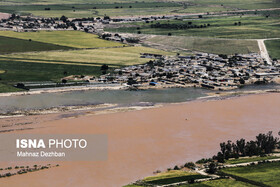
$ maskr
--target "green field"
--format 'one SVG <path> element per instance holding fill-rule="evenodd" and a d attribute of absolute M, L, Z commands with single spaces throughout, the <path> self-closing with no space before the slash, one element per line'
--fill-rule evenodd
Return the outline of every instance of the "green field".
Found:
<path fill-rule="evenodd" d="M 0 12 L 14 13 L 24 15 L 32 14 L 37 16 L 52 17 L 60 17 L 64 15 L 68 17 L 89 17 L 104 16 L 105 14 L 110 16 L 131 15 L 141 15 L 150 14 L 167 13 L 176 10 L 183 6 L 179 4 L 171 2 L 136 2 L 138 3 L 132 2 L 121 3 L 101 4 L 66 4 L 44 5 L 36 5 L 14 6 L 4 6 L 0 7 Z M 50 8 L 50 10 L 45 10 L 45 8 Z"/>
<path fill-rule="evenodd" d="M 174 54 L 154 49 L 142 47 L 124 47 L 122 48 L 112 48 L 104 49 L 82 50 L 66 51 L 44 52 L 38 52 L 22 53 L 6 55 L 0 55 L 0 68 L 1 72 L 0 77 L 0 83 L 5 84 L 0 88 L 0 92 L 14 91 L 12 85 L 13 85 L 19 82 L 36 81 L 49 81 L 60 82 L 61 78 L 65 77 L 64 72 L 68 72 L 68 75 L 90 75 L 97 76 L 101 74 L 100 68 L 102 64 L 107 64 L 111 70 L 117 68 L 129 65 L 146 63 L 151 59 L 140 58 L 140 53 L 153 53 L 167 55 Z"/>
<path fill-rule="evenodd" d="M 274 58 L 279 59 L 280 59 L 280 40 L 266 40 L 265 43 L 267 49 L 271 58 L 274 59 Z"/>
<path fill-rule="evenodd" d="M 241 167 L 229 168 L 222 169 L 222 172 L 234 175 L 247 179 L 258 182 L 275 187 L 276 187 L 280 186 L 280 162 L 276 162 L 274 163 L 267 163 L 250 166 L 245 167 Z"/>
<path fill-rule="evenodd" d="M 108 31 L 119 32 L 138 33 L 139 31 L 143 34 L 165 35 L 166 36 L 169 32 L 173 35 L 187 36 L 204 37 L 226 38 L 237 39 L 253 39 L 272 38 L 276 38 L 280 36 L 280 29 L 279 16 L 266 18 L 265 16 L 258 16 L 249 15 L 239 17 L 241 16 L 214 17 L 207 17 L 200 19 L 193 19 L 173 20 L 169 21 L 164 20 L 160 21 L 155 21 L 148 23 L 141 22 L 135 23 L 129 23 L 125 28 L 120 24 L 120 28 L 110 28 L 104 29 Z M 186 25 L 190 22 L 192 26 L 196 25 L 198 26 L 211 24 L 205 28 L 191 28 L 187 29 L 167 28 L 151 28 L 152 24 L 160 23 L 161 24 Z M 239 22 L 241 22 L 241 26 L 234 24 Z"/>
<path fill-rule="evenodd" d="M 188 172 L 180 170 L 172 170 L 170 171 L 165 173 L 161 173 L 154 176 L 144 178 L 143 181 L 147 184 L 170 184 L 176 182 L 184 181 L 188 181 L 191 178 L 199 178 L 203 176 L 200 176 L 195 173 Z M 191 186 L 198 187 L 226 187 L 224 186 L 233 187 L 253 187 L 253 185 L 231 179 L 220 179 L 216 180 L 212 180 L 199 183 L 178 185 L 178 186 L 183 187 Z M 133 184 L 124 186 L 125 187 L 139 187 L 144 186 L 146 185 L 136 184 Z"/>
<path fill-rule="evenodd" d="M 117 66 L 125 66 L 138 64 L 142 64 L 147 62 L 151 59 L 144 58 L 140 58 L 140 53 L 152 53 L 166 55 L 174 55 L 174 53 L 165 52 L 155 49 L 144 47 L 124 47 L 120 48 L 112 48 L 102 49 L 82 50 L 64 51 L 46 52 L 40 52 L 19 54 L 7 55 L 0 55 L 0 61 L 27 62 L 57 64 L 87 66 L 99 66 L 103 64 L 107 64 L 112 67 Z"/>
<path fill-rule="evenodd" d="M 217 6 L 221 5 L 231 7 L 243 9 L 257 9 L 274 8 L 279 7 L 280 4 L 273 0 L 232 0 L 228 1 L 222 0 L 194 0 L 191 2 L 194 2 L 200 4 L 210 4 L 213 6 Z"/>
<path fill-rule="evenodd" d="M 272 159 L 276 159 L 280 158 L 279 156 L 266 156 L 264 157 L 256 157 L 242 158 L 227 160 L 226 159 L 226 164 L 236 164 L 250 162 L 260 161 Z"/>
<path fill-rule="evenodd" d="M 150 42 L 164 46 L 170 46 L 176 48 L 181 48 L 190 50 L 217 54 L 236 54 L 234 53 L 246 54 L 252 52 L 259 52 L 259 48 L 257 42 L 252 40 L 230 40 L 224 39 L 206 38 L 188 37 L 168 36 L 170 37 L 162 36 L 156 36 L 146 41 Z"/>
<path fill-rule="evenodd" d="M 18 89 L 14 89 L 13 85 L 20 82 L 33 81 L 49 81 L 60 82 L 60 78 L 66 76 L 63 74 L 66 70 L 69 74 L 82 75 L 101 75 L 100 67 L 82 66 L 71 65 L 53 64 L 34 63 L 17 61 L 18 62 L 6 60 L 0 60 L 0 68 L 6 70 L 5 74 L 0 74 L 0 92 L 9 92 L 18 91 Z"/>
<path fill-rule="evenodd" d="M 57 45 L 46 43 L 34 41 L 31 41 L 22 39 L 12 38 L 8 37 L 0 36 L 0 54 L 11 53 L 29 52 L 32 51 L 42 51 L 61 50 L 68 50 L 73 48 L 69 47 Z"/>
<path fill-rule="evenodd" d="M 110 16 L 133 15 L 159 15 L 168 14 L 191 13 L 216 12 L 240 9 L 263 9 L 280 7 L 280 3 L 275 3 L 274 0 L 233 0 L 229 1 L 219 0 L 201 0 L 179 1 L 181 0 L 159 2 L 155 0 L 134 1 L 130 0 L 95 0 L 94 3 L 90 0 L 67 0 L 69 1 L 61 0 L 38 0 L 34 1 L 28 0 L 16 0 L 12 1 L 0 0 L 0 12 L 14 13 L 26 15 L 32 14 L 37 16 L 54 17 L 59 17 L 63 15 L 70 17 L 83 17 L 102 16 L 105 14 Z M 44 8 L 51 8 L 51 11 L 45 11 Z M 23 6 L 14 6 L 16 5 L 25 5 Z M 92 8 L 96 6 L 96 10 Z"/>
<path fill-rule="evenodd" d="M 15 92 L 22 91 L 22 89 L 16 88 L 10 85 L 5 84 L 1 83 L 0 84 L 0 93 L 11 92 Z"/>
<path fill-rule="evenodd" d="M 66 75 L 62 74 L 66 71 L 70 75 L 90 75 L 97 76 L 101 74 L 100 67 L 104 64 L 109 64 L 110 70 L 128 65 L 141 64 L 148 62 L 151 59 L 140 58 L 140 53 L 153 53 L 167 55 L 173 55 L 175 54 L 145 47 L 130 47 L 117 42 L 115 42 L 99 39 L 96 35 L 75 31 L 58 31 L 48 32 L 46 31 L 21 33 L 9 31 L 0 31 L 0 92 L 16 91 L 19 90 L 14 88 L 11 86 L 19 82 L 34 81 L 51 81 L 58 82 Z"/>
<path fill-rule="evenodd" d="M 144 178 L 143 181 L 149 184 L 157 185 L 170 184 L 178 182 L 187 181 L 193 179 L 197 179 L 208 178 L 204 176 L 194 172 L 188 172 L 180 170 L 172 170 L 165 173 L 161 173 L 154 176 Z"/>
<path fill-rule="evenodd" d="M 114 47 L 123 46 L 123 44 L 116 42 L 115 42 L 99 39 L 97 35 L 87 33 L 78 31 L 50 31 L 28 32 L 22 32 L 4 31 L 0 31 L 0 36 L 12 37 L 15 38 L 28 40 L 31 39 L 34 41 L 40 42 L 69 47 L 72 48 L 91 48 L 110 47 Z"/>
<path fill-rule="evenodd" d="M 238 181 L 231 179 L 220 179 L 216 180 L 212 180 L 199 183 L 192 184 L 186 185 L 180 185 L 180 187 L 186 187 L 188 186 L 193 187 L 251 187 L 255 186 L 253 185 L 239 181 Z"/>
<path fill-rule="evenodd" d="M 230 8 L 219 7 L 197 6 L 191 6 L 186 9 L 177 4 L 169 6 L 161 6 L 157 7 L 153 6 L 149 6 L 149 3 L 142 3 L 147 7 L 144 8 L 138 7 L 130 8 L 115 8 L 87 9 L 83 9 L 67 10 L 61 9 L 63 10 L 52 10 L 48 11 L 40 10 L 35 10 L 16 12 L 22 15 L 26 15 L 31 14 L 36 16 L 51 17 L 60 17 L 64 15 L 70 18 L 94 17 L 101 17 L 107 15 L 111 17 L 117 16 L 121 16 L 152 15 L 170 15 L 174 14 L 193 13 L 201 13 L 209 11 L 211 12 L 215 12 L 233 10 Z M 3 10 L 3 12 L 15 12 L 13 11 Z M 130 5 L 133 7 L 135 4 Z"/>

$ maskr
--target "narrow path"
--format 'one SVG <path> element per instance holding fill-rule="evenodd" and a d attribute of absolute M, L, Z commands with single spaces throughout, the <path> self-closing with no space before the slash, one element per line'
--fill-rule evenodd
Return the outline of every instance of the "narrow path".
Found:
<path fill-rule="evenodd" d="M 266 47 L 264 43 L 264 39 L 260 39 L 262 40 L 257 40 L 260 51 L 261 57 L 265 59 L 268 64 L 270 65 L 272 64 L 268 53 Z"/>
<path fill-rule="evenodd" d="M 264 41 L 267 40 L 275 40 L 280 39 L 280 38 L 270 38 L 266 39 L 259 39 L 257 40 L 260 51 L 260 53 L 263 59 L 264 58 L 270 66 L 272 63 L 270 58 L 266 47 Z"/>

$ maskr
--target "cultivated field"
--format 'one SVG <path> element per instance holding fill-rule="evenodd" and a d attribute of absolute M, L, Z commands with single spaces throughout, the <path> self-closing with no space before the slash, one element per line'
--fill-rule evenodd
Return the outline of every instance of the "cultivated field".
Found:
<path fill-rule="evenodd" d="M 173 170 L 172 170 L 165 173 L 161 173 L 156 175 L 157 176 L 148 177 L 144 178 L 143 181 L 149 184 L 158 185 L 169 184 L 178 182 L 187 181 L 193 179 L 197 179 L 208 178 L 204 176 L 194 172 L 189 172 L 178 170 L 179 171 Z"/>
<path fill-rule="evenodd" d="M 120 28 L 109 28 L 105 30 L 116 32 L 138 33 L 139 31 L 143 34 L 166 35 L 170 34 L 175 35 L 185 36 L 208 37 L 222 38 L 241 39 L 252 39 L 275 38 L 280 35 L 280 30 L 279 17 L 269 17 L 267 18 L 263 15 L 259 16 L 247 15 L 245 16 L 238 16 L 214 17 L 205 17 L 200 19 L 196 16 L 195 18 L 190 19 L 176 20 L 170 21 L 166 20 L 149 22 L 149 23 L 142 22 L 134 23 L 129 23 L 129 26 L 124 27 L 120 25 Z M 163 24 L 169 24 L 175 27 L 175 28 L 150 27 L 156 23 Z M 200 28 L 192 28 L 182 29 L 181 26 L 186 26 L 193 27 L 195 26 Z M 240 25 L 238 24 L 240 21 Z"/>
<path fill-rule="evenodd" d="M 140 53 L 153 53 L 167 55 L 174 54 L 155 49 L 143 47 L 129 47 L 120 43 L 99 39 L 96 35 L 75 31 L 57 31 L 49 32 L 47 31 L 20 33 L 9 31 L 1 31 L 0 34 L 0 92 L 15 91 L 19 89 L 15 89 L 11 86 L 19 82 L 32 81 L 49 81 L 60 82 L 60 78 L 65 77 L 64 71 L 69 75 L 88 75 L 97 76 L 101 74 L 100 66 L 104 64 L 108 64 L 111 69 L 129 65 L 146 63 L 151 59 L 140 58 Z"/>
<path fill-rule="evenodd" d="M 275 59 L 280 59 L 280 40 L 269 40 L 265 41 L 265 44 L 269 53 L 269 54 L 272 59 L 277 58 Z"/>
<path fill-rule="evenodd" d="M 86 66 L 96 66 L 100 67 L 103 64 L 107 64 L 110 66 L 125 66 L 146 63 L 151 59 L 144 58 L 140 58 L 140 53 L 152 53 L 166 55 L 174 55 L 174 53 L 165 52 L 155 49 L 144 47 L 124 47 L 120 48 L 112 48 L 102 49 L 82 50 L 61 51 L 49 52 L 44 52 L 26 53 L 10 55 L 0 55 L 0 61 L 5 60 L 5 61 L 18 62 L 18 61 L 23 62 L 45 63 L 50 64 L 58 64 Z"/>
<path fill-rule="evenodd" d="M 173 1 L 158 2 L 157 0 L 145 0 L 140 2 L 129 0 L 98 0 L 94 1 L 94 5 L 91 0 L 72 0 L 68 1 L 60 0 L 57 1 L 53 0 L 49 0 L 45 1 L 41 0 L 34 1 L 28 0 L 18 1 L 20 0 L 12 1 L 6 1 L 0 0 L 0 12 L 15 13 L 23 15 L 28 15 L 32 14 L 37 16 L 54 17 L 59 17 L 63 15 L 70 17 L 81 17 L 104 16 L 104 14 L 111 16 L 155 15 L 173 14 L 188 13 L 218 12 L 223 11 L 242 9 L 260 9 L 280 7 L 280 3 L 276 3 L 271 0 L 245 0 L 243 1 L 239 0 L 225 1 L 215 0 L 181 1 L 177 0 Z M 25 5 L 24 7 L 14 6 L 15 5 Z M 49 10 L 45 10 L 45 8 L 52 8 Z"/>
<path fill-rule="evenodd" d="M 278 186 L 280 185 L 280 162 L 277 162 L 273 163 L 269 163 L 254 165 L 252 166 L 242 167 L 228 168 L 222 169 L 223 172 L 241 177 L 247 179 L 258 182 L 268 185 L 277 187 Z"/>
<path fill-rule="evenodd" d="M 0 74 L 0 83 L 6 84 L 0 87 L 0 92 L 5 92 L 10 90 L 12 85 L 19 82 L 34 81 L 49 81 L 60 82 L 60 78 L 65 77 L 64 71 L 69 75 L 88 75 L 97 76 L 101 74 L 101 70 L 100 69 L 101 65 L 105 64 L 109 65 L 110 70 L 129 65 L 146 63 L 151 59 L 144 58 L 140 58 L 140 53 L 153 53 L 167 55 L 174 54 L 154 49 L 143 47 L 124 47 L 122 48 L 110 48 L 104 49 L 82 50 L 58 51 L 21 53 L 5 55 L 0 55 L 0 67 L 2 74 Z M 3 89 L 5 85 L 7 88 Z"/>
<path fill-rule="evenodd" d="M 23 89 L 19 89 L 14 87 L 10 85 L 5 85 L 7 84 L 0 83 L 0 93 L 11 92 L 23 91 L 21 90 Z"/>
<path fill-rule="evenodd" d="M 169 2 L 165 3 L 155 2 L 145 2 L 147 3 L 139 2 L 137 3 L 133 2 L 130 3 L 123 3 L 101 4 L 72 4 L 66 5 L 68 4 L 44 5 L 36 5 L 14 6 L 3 6 L 0 8 L 0 12 L 14 13 L 25 15 L 32 14 L 37 16 L 52 17 L 60 17 L 64 15 L 68 17 L 87 17 L 104 16 L 105 14 L 110 16 L 129 15 L 139 15 L 156 14 L 160 13 L 162 14 L 169 13 L 183 6 L 181 4 Z M 45 10 L 45 8 L 50 8 L 50 10 Z"/>
<path fill-rule="evenodd" d="M 264 161 L 262 160 L 275 159 L 280 158 L 279 156 L 265 156 L 263 157 L 256 157 L 242 158 L 236 159 L 226 160 L 226 164 L 236 164 L 249 162 Z"/>
<path fill-rule="evenodd" d="M 178 48 L 195 51 L 199 51 L 204 52 L 218 54 L 233 54 L 237 53 L 244 54 L 253 52 L 257 53 L 259 52 L 259 48 L 257 42 L 252 40 L 231 40 L 225 39 L 203 38 L 192 37 L 174 36 L 168 36 L 170 37 L 162 36 L 155 36 L 143 42 L 149 44 L 153 43 L 158 44 L 162 46 Z"/>
<path fill-rule="evenodd" d="M 12 37 L 15 38 L 28 40 L 31 39 L 34 41 L 52 44 L 69 47 L 72 48 L 91 48 L 110 47 L 114 47 L 123 46 L 123 44 L 115 42 L 99 39 L 97 35 L 87 33 L 78 31 L 49 31 L 29 32 L 25 32 L 19 33 L 21 32 L 5 31 L 0 31 L 0 36 Z"/>
<path fill-rule="evenodd" d="M 11 53 L 25 52 L 36 51 L 42 51 L 61 50 L 66 50 L 73 49 L 70 47 L 63 46 L 40 42 L 14 38 L 8 37 L 0 36 L 0 54 Z"/>
<path fill-rule="evenodd" d="M 238 181 L 231 179 L 217 179 L 219 180 L 215 180 L 207 181 L 195 184 L 184 185 L 180 185 L 180 187 L 185 187 L 189 186 L 194 187 L 254 187 L 254 185 L 250 185 L 250 184 L 239 181 Z"/>

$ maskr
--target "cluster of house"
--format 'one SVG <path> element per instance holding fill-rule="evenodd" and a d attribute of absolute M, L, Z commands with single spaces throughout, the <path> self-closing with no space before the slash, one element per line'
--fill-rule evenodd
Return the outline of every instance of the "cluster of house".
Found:
<path fill-rule="evenodd" d="M 43 30 L 66 30 L 64 29 L 73 30 L 81 30 L 86 32 L 99 33 L 103 32 L 103 27 L 107 24 L 115 22 L 127 22 L 142 21 L 149 22 L 154 20 L 167 19 L 176 19 L 178 16 L 158 16 L 138 17 L 118 18 L 112 19 L 108 16 L 93 18 L 89 18 L 73 19 L 63 16 L 59 18 L 45 18 L 25 16 L 21 16 L 12 14 L 10 18 L 0 20 L 0 30 L 13 30 L 19 32 L 25 32 Z"/>
<path fill-rule="evenodd" d="M 103 18 L 90 18 L 74 19 L 70 19 L 64 16 L 63 16 L 59 18 L 42 18 L 38 17 L 20 16 L 14 14 L 9 18 L 0 20 L 0 30 L 12 30 L 18 32 L 29 32 L 43 30 L 79 30 L 87 32 L 96 32 L 100 30 L 103 31 L 103 22 L 107 20 Z"/>
<path fill-rule="evenodd" d="M 141 54 L 141 57 L 146 58 L 155 58 L 155 60 L 150 60 L 147 64 L 126 67 L 121 69 L 116 69 L 114 73 L 103 75 L 96 81 L 120 83 L 125 83 L 134 87 L 149 87 L 153 86 L 162 87 L 186 87 L 192 85 L 192 86 L 203 87 L 222 90 L 235 89 L 242 85 L 249 84 L 267 83 L 280 80 L 280 61 L 275 61 L 270 65 L 258 54 L 236 55 L 226 56 L 228 55 L 220 55 L 201 53 L 199 53 L 193 56 L 186 56 L 166 57 L 155 54 Z"/>

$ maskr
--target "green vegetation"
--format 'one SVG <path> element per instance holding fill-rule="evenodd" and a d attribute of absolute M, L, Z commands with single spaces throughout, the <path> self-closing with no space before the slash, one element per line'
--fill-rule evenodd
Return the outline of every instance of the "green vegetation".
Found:
<path fill-rule="evenodd" d="M 175 10 L 179 9 L 183 6 L 177 3 L 171 2 L 144 2 L 146 3 L 140 2 L 127 2 L 123 3 L 98 4 L 64 4 L 42 5 L 30 5 L 20 6 L 8 5 L 0 7 L 0 12 L 14 13 L 24 15 L 28 15 L 32 14 L 37 16 L 52 17 L 60 17 L 64 15 L 68 17 L 89 17 L 104 16 L 105 14 L 110 16 L 131 15 L 138 15 L 155 14 L 162 13 L 160 14 L 170 13 Z M 47 8 L 49 10 L 44 10 Z"/>
<path fill-rule="evenodd" d="M 249 41 L 241 40 L 234 40 L 220 39 L 208 38 L 186 37 L 172 36 L 168 37 L 164 36 L 156 36 L 149 39 L 146 41 L 165 46 L 168 46 L 176 48 L 181 48 L 190 50 L 194 51 L 198 51 L 217 54 L 233 54 L 237 53 L 244 54 L 252 52 L 259 52 L 259 48 L 257 42 L 258 41 L 248 40 Z"/>
<path fill-rule="evenodd" d="M 157 175 L 144 178 L 144 181 L 148 182 L 151 181 L 159 180 L 169 178 L 177 177 L 188 176 L 197 175 L 197 173 L 188 172 L 180 170 L 171 170 L 166 172 L 160 173 L 157 174 Z"/>
<path fill-rule="evenodd" d="M 39 42 L 30 40 L 26 40 L 14 38 L 0 36 L 0 54 L 11 53 L 25 52 L 36 51 L 41 51 L 60 50 L 64 50 L 71 49 L 70 47 L 62 46 L 46 43 Z"/>
<path fill-rule="evenodd" d="M 222 172 L 240 177 L 250 180 L 254 181 L 275 187 L 280 185 L 280 162 L 274 162 L 272 163 L 265 163 L 243 167 L 239 167 L 229 168 L 222 169 Z"/>
<path fill-rule="evenodd" d="M 216 6 L 220 6 L 222 5 L 227 7 L 231 7 L 243 9 L 258 9 L 271 8 L 275 8 L 280 6 L 280 2 L 276 3 L 278 1 L 270 0 L 234 0 L 228 1 L 222 0 L 193 0 L 192 2 L 202 5 L 204 4 L 209 5 Z"/>
<path fill-rule="evenodd" d="M 229 164 L 236 164 L 250 162 L 260 161 L 272 159 L 276 159 L 280 158 L 279 156 L 265 156 L 263 157 L 252 157 L 242 158 L 234 159 L 226 160 L 226 162 L 224 163 Z"/>
<path fill-rule="evenodd" d="M 95 35 L 83 32 L 77 31 L 47 31 L 31 32 L 27 32 L 21 33 L 10 31 L 0 31 L 0 36 L 3 36 L 27 40 L 32 39 L 32 41 L 47 43 L 69 47 L 74 48 L 91 48 L 110 47 L 114 47 L 123 46 L 123 44 L 115 42 L 99 39 L 97 35 Z"/>
<path fill-rule="evenodd" d="M 0 67 L 1 69 L 5 69 L 6 71 L 5 73 L 0 75 L 1 78 L 0 83 L 4 83 L 13 84 L 18 82 L 33 81 L 57 81 L 61 78 L 65 76 L 62 72 L 68 72 L 68 74 L 79 75 L 98 75 L 101 73 L 100 70 L 100 65 L 99 67 L 95 66 L 94 67 L 90 66 L 79 66 L 73 65 L 55 64 L 37 63 L 17 61 L 3 60 L 3 58 L 0 62 Z"/>
<path fill-rule="evenodd" d="M 13 92 L 22 91 L 22 89 L 20 89 L 16 88 L 11 85 L 7 85 L 2 83 L 0 83 L 0 93 L 9 92 Z"/>
<path fill-rule="evenodd" d="M 71 75 L 89 75 L 98 76 L 102 73 L 100 69 L 102 64 L 106 64 L 109 65 L 109 69 L 122 67 L 128 65 L 139 64 L 148 62 L 151 59 L 144 58 L 140 58 L 140 53 L 154 53 L 167 55 L 174 54 L 154 49 L 142 47 L 124 47 L 122 48 L 111 48 L 105 49 L 83 50 L 65 51 L 45 52 L 39 52 L 23 53 L 8 55 L 0 55 L 0 68 L 1 72 L 0 77 L 1 78 L 0 83 L 6 84 L 0 87 L 1 92 L 6 92 L 13 91 L 10 86 L 19 82 L 34 81 L 49 81 L 60 82 L 61 78 L 65 77 L 64 71 Z"/>
<path fill-rule="evenodd" d="M 9 13 L 14 12 L 24 15 L 32 14 L 37 16 L 58 17 L 64 14 L 69 17 L 83 17 L 102 16 L 105 14 L 110 16 L 131 15 L 149 15 L 189 13 L 216 12 L 234 10 L 237 8 L 242 9 L 255 10 L 253 9 L 275 8 L 280 7 L 280 3 L 277 3 L 273 0 L 233 0 L 229 1 L 213 0 L 194 0 L 182 3 L 180 0 L 165 2 L 159 2 L 155 0 L 134 1 L 128 0 L 95 0 L 93 5 L 92 0 L 46 0 L 37 0 L 33 1 L 29 0 L 22 0 L 8 1 L 0 0 L 0 4 L 1 5 L 0 11 Z M 46 12 L 45 8 L 51 8 Z M 26 5 L 24 6 L 13 6 L 15 5 Z"/>
<path fill-rule="evenodd" d="M 145 47 L 124 47 L 120 48 L 95 49 L 89 50 L 80 50 L 64 51 L 28 53 L 8 55 L 0 55 L 0 61 L 21 62 L 30 62 L 39 63 L 58 64 L 68 65 L 91 66 L 96 66 L 100 67 L 102 64 L 106 64 L 112 67 L 125 66 L 129 65 L 142 64 L 147 62 L 151 59 L 144 58 L 140 58 L 140 53 L 152 53 L 166 55 L 174 55 L 174 53 L 167 52 Z"/>
<path fill-rule="evenodd" d="M 218 179 L 216 180 L 212 180 L 199 183 L 190 184 L 186 185 L 180 185 L 180 187 L 185 187 L 189 186 L 194 187 L 226 187 L 224 186 L 231 187 L 253 187 L 254 185 L 249 184 L 239 181 L 238 181 L 231 179 Z"/>
<path fill-rule="evenodd" d="M 265 16 L 254 16 L 240 16 L 214 17 L 205 17 L 201 19 L 193 19 L 175 20 L 169 21 L 167 20 L 155 21 L 147 23 L 142 22 L 132 23 L 127 24 L 124 28 L 121 23 L 119 28 L 108 28 L 104 30 L 108 30 L 106 31 L 121 32 L 138 33 L 139 31 L 143 34 L 168 35 L 169 32 L 173 35 L 185 36 L 206 37 L 224 38 L 239 39 L 248 39 L 271 38 L 277 38 L 280 34 L 280 30 L 279 17 L 270 17 L 266 18 Z M 177 25 L 177 28 L 159 28 L 151 27 L 157 23 L 162 24 L 169 24 Z M 184 29 L 180 27 L 184 25 L 189 25 L 190 28 Z M 198 27 L 200 28 L 195 28 L 195 26 Z"/>
<path fill-rule="evenodd" d="M 267 49 L 271 58 L 274 59 L 274 58 L 279 59 L 280 59 L 280 40 L 266 40 L 265 43 Z"/>
<path fill-rule="evenodd" d="M 188 172 L 180 170 L 172 170 L 165 173 L 161 173 L 151 177 L 147 177 L 143 180 L 145 183 L 157 185 L 170 184 L 185 181 L 193 180 L 197 179 L 208 178 L 207 176 L 204 176 L 197 173 L 192 172 Z"/>

